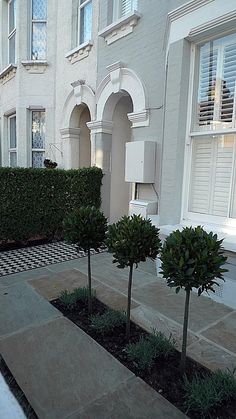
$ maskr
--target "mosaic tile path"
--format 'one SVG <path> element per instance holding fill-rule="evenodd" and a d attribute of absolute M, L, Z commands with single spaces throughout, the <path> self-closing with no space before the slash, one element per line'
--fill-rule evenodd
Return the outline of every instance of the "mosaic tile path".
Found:
<path fill-rule="evenodd" d="M 40 245 L 15 250 L 5 251 L 0 253 L 0 277 L 20 272 L 42 267 L 53 264 L 61 262 L 68 261 L 82 257 L 86 254 L 82 251 L 77 251 L 74 245 L 70 245 L 62 241 L 58 242 Z M 91 252 L 95 254 L 95 251 Z"/>

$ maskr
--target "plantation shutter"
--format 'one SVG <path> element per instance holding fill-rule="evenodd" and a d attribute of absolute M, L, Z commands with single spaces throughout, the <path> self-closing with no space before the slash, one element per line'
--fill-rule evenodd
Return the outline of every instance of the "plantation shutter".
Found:
<path fill-rule="evenodd" d="M 220 119 L 226 122 L 232 122 L 233 117 L 233 113 L 235 92 L 236 70 L 236 44 L 230 44 L 232 45 L 225 46 L 224 50 L 223 67 L 222 87 L 221 94 L 221 108 Z"/>
<path fill-rule="evenodd" d="M 200 48 L 200 65 L 199 78 L 198 101 L 198 114 L 197 118 L 199 127 L 203 129 L 212 124 L 217 128 L 225 128 L 232 127 L 235 118 L 234 111 L 235 94 L 236 74 L 236 49 L 235 36 L 234 38 L 234 42 L 231 41 L 232 37 L 227 39 L 210 42 Z"/>
<path fill-rule="evenodd" d="M 206 50 L 202 49 L 200 56 L 200 63 L 199 86 L 199 109 L 198 120 L 199 126 L 205 125 L 209 125 L 213 119 L 214 115 L 215 93 L 216 77 L 217 71 L 217 67 L 218 49 L 210 48 Z"/>
<path fill-rule="evenodd" d="M 192 171 L 191 175 L 190 198 L 190 211 L 205 214 L 226 217 L 228 216 L 228 211 L 230 195 L 230 188 L 233 160 L 233 136 L 224 136 L 216 138 L 209 137 L 199 138 L 195 138 L 193 142 Z"/>
<path fill-rule="evenodd" d="M 122 18 L 124 16 L 133 10 L 136 6 L 136 0 L 121 0 L 121 14 Z"/>

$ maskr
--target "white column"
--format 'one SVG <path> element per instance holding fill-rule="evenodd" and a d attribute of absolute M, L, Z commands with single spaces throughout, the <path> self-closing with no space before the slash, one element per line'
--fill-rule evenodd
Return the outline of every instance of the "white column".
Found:
<path fill-rule="evenodd" d="M 63 146 L 63 156 L 64 168 L 67 169 L 74 169 L 79 168 L 79 149 L 80 129 L 78 128 L 64 128 L 60 130 Z"/>
<path fill-rule="evenodd" d="M 110 215 L 110 199 L 111 177 L 111 157 L 112 137 L 112 133 L 113 123 L 110 121 L 94 121 L 86 123 L 91 132 L 90 134 L 91 144 L 91 165 L 94 165 L 102 169 L 104 177 L 103 177 L 101 194 L 102 198 L 102 202 L 101 209 L 108 218 Z"/>

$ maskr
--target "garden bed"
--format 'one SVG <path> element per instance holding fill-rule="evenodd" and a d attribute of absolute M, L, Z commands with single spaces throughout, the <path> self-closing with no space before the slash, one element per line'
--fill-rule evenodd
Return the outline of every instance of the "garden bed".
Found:
<path fill-rule="evenodd" d="M 185 396 L 183 385 L 183 379 L 179 371 L 180 354 L 176 349 L 168 357 L 168 359 L 159 358 L 150 369 L 141 370 L 135 366 L 133 362 L 129 360 L 127 354 L 124 349 L 127 344 L 125 337 L 125 325 L 117 327 L 110 332 L 103 335 L 95 331 L 91 324 L 87 310 L 87 305 L 82 301 L 77 302 L 72 308 L 66 307 L 59 299 L 51 301 L 51 304 L 64 314 L 63 315 L 69 319 L 88 334 L 116 358 L 136 375 L 138 376 L 183 412 L 186 413 L 186 407 L 184 406 Z M 235 419 L 236 405 L 236 399 L 210 411 L 209 418 L 220 419 Z M 210 371 L 190 358 L 187 358 L 186 375 L 190 381 L 196 374 L 204 376 L 210 374 Z M 148 336 L 148 333 L 138 326 L 131 322 L 131 336 L 129 342 L 134 343 L 138 342 L 142 336 Z M 93 314 L 102 314 L 109 308 L 95 298 L 93 301 Z M 188 416 L 192 419 L 200 419 L 199 414 L 188 412 Z"/>

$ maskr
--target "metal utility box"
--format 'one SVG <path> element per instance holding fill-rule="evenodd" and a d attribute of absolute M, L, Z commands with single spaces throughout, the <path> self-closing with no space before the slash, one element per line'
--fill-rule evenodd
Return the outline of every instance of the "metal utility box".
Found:
<path fill-rule="evenodd" d="M 155 171 L 156 143 L 152 141 L 135 141 L 126 143 L 126 153 L 125 176 L 125 182 L 146 183 L 154 183 L 155 179 Z"/>

